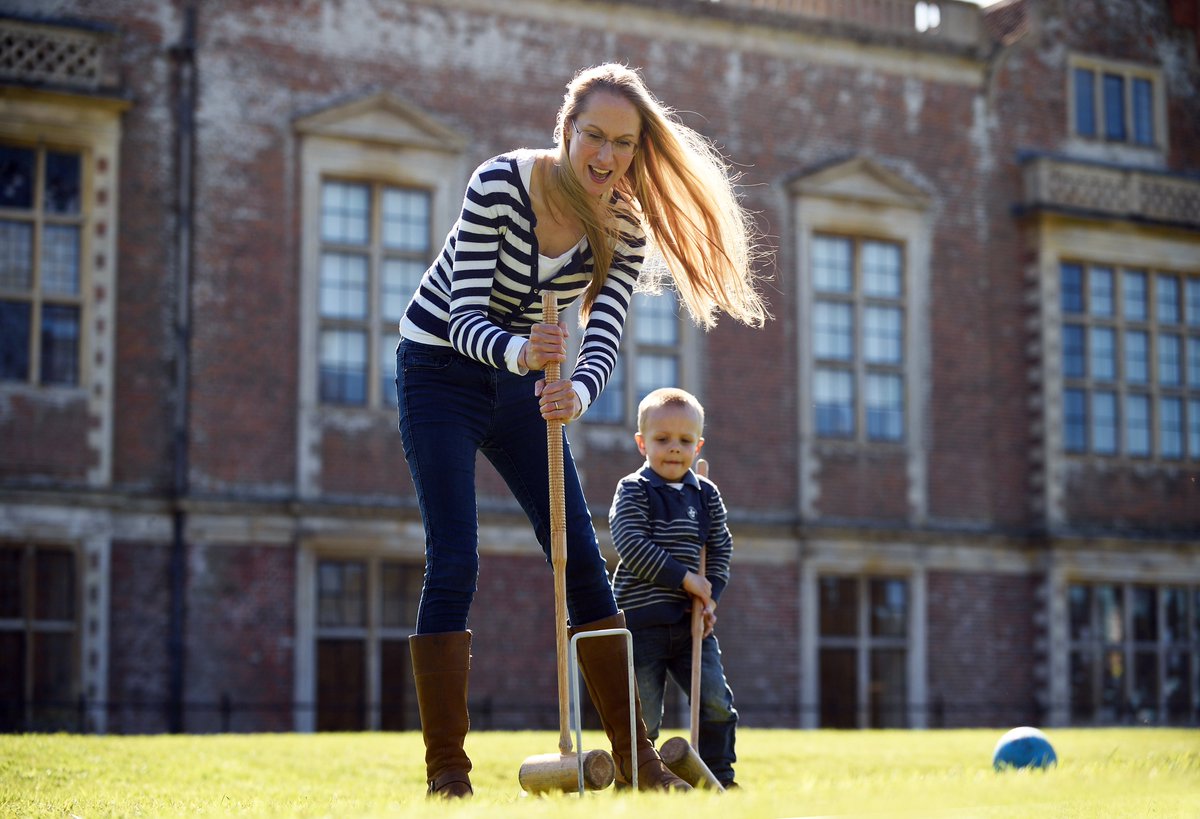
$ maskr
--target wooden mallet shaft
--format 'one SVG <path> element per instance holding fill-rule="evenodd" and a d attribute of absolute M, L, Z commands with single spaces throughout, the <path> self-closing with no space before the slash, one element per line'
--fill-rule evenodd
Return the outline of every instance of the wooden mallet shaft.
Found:
<path fill-rule="evenodd" d="M 527 758 L 520 767 L 518 779 L 523 789 L 531 793 L 542 793 L 555 790 L 573 791 L 579 788 L 579 757 L 572 751 L 569 710 L 568 642 L 565 579 L 566 546 L 564 459 L 562 422 L 556 419 L 547 420 L 547 438 L 551 543 L 551 558 L 554 582 L 558 705 L 560 729 L 559 753 L 539 755 Z M 600 790 L 611 784 L 615 777 L 615 764 L 607 751 L 595 750 L 583 754 L 584 788 L 590 790 Z M 543 323 L 555 324 L 559 321 L 556 294 L 546 290 L 543 295 Z M 547 383 L 559 380 L 561 370 L 558 362 L 548 362 L 543 370 Z"/>
<path fill-rule="evenodd" d="M 718 790 L 724 790 L 719 781 L 700 757 L 698 752 L 700 719 L 702 643 L 704 638 L 703 605 L 697 598 L 692 605 L 691 631 L 692 643 L 690 697 L 691 743 L 678 736 L 666 741 L 659 752 L 668 769 L 695 787 L 706 787 Z M 703 543 L 700 550 L 698 573 L 703 578 L 706 573 L 706 549 Z M 697 474 L 708 477 L 708 462 L 701 458 L 696 464 Z"/>

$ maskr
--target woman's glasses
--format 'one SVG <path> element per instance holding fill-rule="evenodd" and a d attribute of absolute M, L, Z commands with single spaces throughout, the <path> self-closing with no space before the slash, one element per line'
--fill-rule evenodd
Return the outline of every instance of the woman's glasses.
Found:
<path fill-rule="evenodd" d="M 638 149 L 638 143 L 628 138 L 622 138 L 614 140 L 609 140 L 601 133 L 591 128 L 580 129 L 573 120 L 572 126 L 585 146 L 599 151 L 607 143 L 611 143 L 614 156 L 631 157 Z"/>

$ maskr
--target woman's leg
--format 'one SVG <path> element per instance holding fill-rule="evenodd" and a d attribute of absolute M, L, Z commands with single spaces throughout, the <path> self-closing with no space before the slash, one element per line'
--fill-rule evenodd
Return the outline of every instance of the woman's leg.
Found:
<path fill-rule="evenodd" d="M 404 341 L 398 350 L 397 377 L 399 425 L 404 449 L 422 516 L 426 539 L 426 569 L 417 622 L 417 634 L 464 631 L 478 576 L 478 543 L 475 480 L 475 459 L 490 411 L 490 388 L 480 365 L 448 349 Z"/>
<path fill-rule="evenodd" d="M 540 415 L 533 389 L 536 378 L 533 374 L 523 377 L 502 373 L 498 377 L 498 402 L 493 434 L 483 443 L 482 450 L 503 478 L 531 522 L 536 538 L 550 561 L 549 474 L 547 452 L 546 422 Z M 592 520 L 564 431 L 564 486 L 567 539 L 566 588 L 570 623 L 586 623 L 613 615 L 617 612 L 607 572 L 607 566 L 598 545 Z"/>
<path fill-rule="evenodd" d="M 415 634 L 408 639 L 426 753 L 427 793 L 436 797 L 467 797 L 473 793 L 469 775 L 472 765 L 462 746 L 470 724 L 467 700 L 471 639 L 466 623 L 478 575 L 477 533 L 474 468 L 481 426 L 479 417 L 487 392 L 473 363 L 451 350 L 402 341 L 397 354 L 397 384 L 399 428 L 422 515 L 426 537 L 426 569 Z"/>

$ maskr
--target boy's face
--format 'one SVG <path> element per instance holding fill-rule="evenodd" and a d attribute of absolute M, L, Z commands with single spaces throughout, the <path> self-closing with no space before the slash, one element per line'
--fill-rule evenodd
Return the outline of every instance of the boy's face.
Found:
<path fill-rule="evenodd" d="M 703 444 L 701 422 L 698 415 L 692 408 L 685 405 L 671 405 L 651 410 L 646 416 L 644 429 L 634 435 L 639 449 L 646 458 L 647 463 L 660 477 L 670 482 L 679 482 L 690 469 Z"/>

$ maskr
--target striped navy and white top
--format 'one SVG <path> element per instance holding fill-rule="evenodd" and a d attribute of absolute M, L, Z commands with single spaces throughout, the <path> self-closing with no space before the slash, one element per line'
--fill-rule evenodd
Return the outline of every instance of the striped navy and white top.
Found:
<path fill-rule="evenodd" d="M 716 485 L 690 471 L 678 488 L 666 482 L 647 465 L 619 482 L 609 514 L 610 526 L 614 544 L 620 558 L 613 580 L 614 597 L 630 628 L 677 623 L 691 612 L 691 597 L 681 586 L 688 571 L 698 572 L 701 545 L 706 546 L 705 575 L 712 585 L 712 598 L 717 601 L 728 583 L 733 545 L 724 504 Z"/>
<path fill-rule="evenodd" d="M 543 288 L 557 292 L 560 311 L 582 296 L 592 276 L 593 256 L 585 238 L 563 262 L 540 255 L 528 183 L 538 154 L 531 150 L 519 150 L 491 158 L 476 169 L 468 184 L 460 217 L 450 231 L 441 252 L 424 275 L 399 324 L 403 338 L 440 346 L 449 346 L 468 357 L 497 368 L 523 374 L 517 360 L 532 325 L 541 320 L 541 295 Z M 601 394 L 615 366 L 625 320 L 645 253 L 645 235 L 637 216 L 627 209 L 622 214 L 621 234 L 604 287 L 594 302 L 581 339 L 579 355 L 570 377 L 585 409 Z M 562 264 L 547 281 L 539 274 L 543 267 Z"/>

